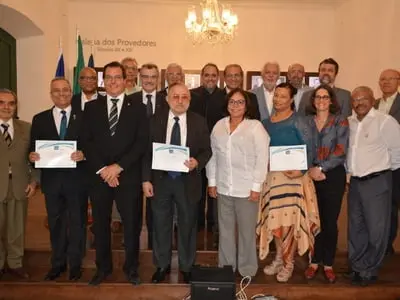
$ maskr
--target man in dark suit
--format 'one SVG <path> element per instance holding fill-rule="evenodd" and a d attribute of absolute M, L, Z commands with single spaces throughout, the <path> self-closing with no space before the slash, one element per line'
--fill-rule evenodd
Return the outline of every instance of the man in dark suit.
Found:
<path fill-rule="evenodd" d="M 30 144 L 30 135 L 31 125 L 28 123 L 15 118 L 15 113 L 17 109 L 17 95 L 10 90 L 0 88 L 0 195 L 0 280 L 6 271 L 21 278 L 27 279 L 29 276 L 23 265 L 26 215 L 28 200 L 35 192 L 38 180 L 38 175 L 36 171 L 32 169 L 28 161 L 27 162 Z M 6 263 L 8 267 L 6 270 Z"/>
<path fill-rule="evenodd" d="M 132 95 L 132 99 L 143 104 L 146 108 L 146 114 L 149 120 L 153 115 L 158 115 L 164 108 L 168 107 L 165 96 L 160 93 L 156 91 L 159 75 L 159 70 L 156 64 L 148 63 L 142 66 L 140 70 L 140 77 L 142 84 L 142 90 L 133 94 Z M 153 233 L 152 224 L 152 213 L 149 200 L 146 200 L 146 222 L 148 237 L 148 249 L 152 249 L 152 231 Z"/>
<path fill-rule="evenodd" d="M 80 93 L 73 95 L 71 103 L 72 108 L 76 111 L 80 110 L 83 111 L 86 103 L 93 100 L 97 99 L 97 74 L 95 70 L 89 67 L 85 67 L 80 71 L 79 78 L 79 84 L 81 89 Z"/>
<path fill-rule="evenodd" d="M 387 69 L 380 74 L 379 81 L 379 85 L 383 96 L 375 102 L 375 108 L 383 113 L 391 115 L 400 125 L 400 94 L 397 92 L 400 84 L 400 73 L 394 69 Z M 393 245 L 397 235 L 398 225 L 398 214 L 400 194 L 400 168 L 398 169 L 394 169 L 392 173 L 392 198 L 391 217 L 389 239 L 386 254 L 394 254 L 395 251 Z"/>
<path fill-rule="evenodd" d="M 78 280 L 81 276 L 81 268 L 85 239 L 85 223 L 87 211 L 87 198 L 84 188 L 82 167 L 84 156 L 81 150 L 77 150 L 71 154 L 71 160 L 78 162 L 77 168 L 41 168 L 41 187 L 44 194 L 49 227 L 52 251 L 51 268 L 44 280 L 55 280 L 66 270 L 67 260 L 69 265 L 69 280 Z M 40 157 L 35 148 L 35 142 L 39 140 L 68 140 L 77 141 L 81 127 L 82 115 L 81 110 L 73 110 L 71 106 L 71 85 L 65 78 L 54 78 L 50 85 L 50 95 L 55 107 L 33 116 L 31 132 L 31 141 L 29 159 L 32 162 L 40 161 Z M 79 142 L 76 149 L 80 149 Z"/>
<path fill-rule="evenodd" d="M 243 88 L 243 82 L 244 74 L 243 70 L 240 65 L 236 64 L 230 64 L 225 67 L 224 72 L 224 77 L 226 85 L 224 92 L 225 96 L 232 90 L 236 88 Z M 252 112 L 250 114 L 250 118 L 260 120 L 260 113 L 257 98 L 255 94 L 251 92 L 245 91 L 250 100 Z"/>
<path fill-rule="evenodd" d="M 150 141 L 146 155 L 143 161 L 143 190 L 146 197 L 153 197 L 151 204 L 153 215 L 153 226 L 154 230 L 153 243 L 153 256 L 157 271 L 153 274 L 152 283 L 162 282 L 170 269 L 172 250 L 172 221 L 174 204 L 177 208 L 178 226 L 178 244 L 179 266 L 185 282 L 189 282 L 191 268 L 195 261 L 197 235 L 196 234 L 197 204 L 201 197 L 202 191 L 201 173 L 211 156 L 210 137 L 206 122 L 204 118 L 188 110 L 190 102 L 190 93 L 187 87 L 182 83 L 171 86 L 168 95 L 169 108 L 159 115 L 150 120 Z M 174 172 L 168 172 L 161 170 L 152 170 L 152 142 L 184 146 L 190 148 L 190 159 L 182 163 L 188 168 L 188 173 Z"/>
<path fill-rule="evenodd" d="M 126 96 L 124 92 L 126 75 L 123 66 L 118 62 L 111 62 L 104 67 L 104 81 L 106 96 L 99 95 L 98 99 L 86 104 L 83 120 L 82 142 L 89 169 L 91 187 L 89 193 L 92 205 L 93 222 L 95 236 L 96 262 L 97 270 L 89 285 L 98 285 L 112 273 L 111 236 L 111 231 L 110 227 L 112 204 L 115 199 L 124 229 L 125 263 L 123 269 L 128 281 L 136 285 L 140 283 L 138 271 L 139 261 L 139 242 L 141 226 L 141 210 L 142 206 L 141 189 L 141 162 L 143 154 L 147 148 L 148 136 L 148 121 L 146 117 L 146 108 L 141 102 L 133 100 L 131 96 Z"/>
<path fill-rule="evenodd" d="M 219 78 L 219 70 L 216 64 L 208 63 L 201 69 L 201 86 L 190 91 L 192 95 L 197 95 L 191 99 L 189 110 L 201 115 L 206 119 L 209 130 L 211 132 L 215 124 L 221 119 L 226 116 L 225 107 L 225 96 L 224 91 L 217 86 Z M 209 198 L 207 194 L 207 188 L 208 184 L 205 172 L 203 169 L 202 176 L 202 180 L 203 184 L 201 201 L 199 202 L 198 223 L 199 229 L 204 228 L 205 224 L 205 219 L 207 219 L 208 229 L 212 229 L 214 233 L 214 248 L 217 248 L 217 239 L 218 239 L 216 226 L 218 222 L 216 204 L 215 199 Z M 206 198 L 207 200 L 207 212 L 205 217 Z"/>
<path fill-rule="evenodd" d="M 334 90 L 338 104 L 340 108 L 340 114 L 346 118 L 352 114 L 351 99 L 351 95 L 350 91 L 336 87 L 335 84 L 335 80 L 337 76 L 339 70 L 339 66 L 337 62 L 332 58 L 327 58 L 322 61 L 319 65 L 319 79 L 321 84 L 323 83 L 331 86 Z M 311 105 L 311 96 L 313 92 L 313 89 L 303 93 L 299 104 L 298 113 L 302 115 L 307 115 Z"/>

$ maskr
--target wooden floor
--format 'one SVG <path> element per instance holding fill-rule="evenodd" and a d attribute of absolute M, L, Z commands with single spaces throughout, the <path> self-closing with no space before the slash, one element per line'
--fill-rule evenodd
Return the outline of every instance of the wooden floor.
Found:
<path fill-rule="evenodd" d="M 157 299 L 183 299 L 190 291 L 190 285 L 184 284 L 178 270 L 177 251 L 173 252 L 171 273 L 163 284 L 151 284 L 150 280 L 154 270 L 151 251 L 145 250 L 141 251 L 139 274 L 143 283 L 139 286 L 134 287 L 126 282 L 121 268 L 124 261 L 124 252 L 121 248 L 121 235 L 115 235 L 113 239 L 113 256 L 114 272 L 106 281 L 98 287 L 89 287 L 87 283 L 95 271 L 94 259 L 95 255 L 94 250 L 89 250 L 84 261 L 84 270 L 83 277 L 77 282 L 72 283 L 67 280 L 67 273 L 55 282 L 43 282 L 43 278 L 49 268 L 50 251 L 48 233 L 43 224 L 45 215 L 43 198 L 39 195 L 30 201 L 26 239 L 26 251 L 24 264 L 32 277 L 28 280 L 19 280 L 6 273 L 0 284 L 0 300 L 9 299 L 33 300 L 68 299 L 140 299 L 144 300 Z M 259 263 L 260 268 L 257 275 L 245 291 L 249 299 L 254 295 L 259 293 L 273 295 L 281 299 L 380 299 L 400 299 L 400 255 L 395 255 L 387 258 L 377 283 L 366 288 L 352 286 L 343 274 L 347 269 L 347 256 L 345 251 L 340 250 L 337 255 L 335 267 L 338 277 L 336 284 L 326 284 L 321 272 L 313 281 L 308 281 L 304 278 L 303 273 L 307 265 L 307 257 L 296 257 L 295 271 L 288 283 L 284 284 L 277 283 L 274 277 L 264 275 L 262 269 L 273 257 Z M 198 234 L 198 247 L 197 264 L 212 266 L 217 265 L 217 252 L 213 248 L 211 234 L 203 231 Z M 144 232 L 141 243 L 144 249 L 147 245 Z M 240 290 L 240 276 L 237 276 L 237 290 Z"/>

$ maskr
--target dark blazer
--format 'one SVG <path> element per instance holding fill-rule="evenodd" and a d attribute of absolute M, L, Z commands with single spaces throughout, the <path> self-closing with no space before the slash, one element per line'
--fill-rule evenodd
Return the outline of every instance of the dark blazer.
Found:
<path fill-rule="evenodd" d="M 155 114 L 159 114 L 163 109 L 168 107 L 165 96 L 162 94 L 158 92 L 156 94 L 156 99 Z M 137 101 L 143 104 L 143 91 L 139 91 L 130 95 L 134 101 Z"/>
<path fill-rule="evenodd" d="M 73 169 L 41 168 L 41 188 L 44 193 L 50 193 L 57 192 L 62 184 L 63 184 L 65 188 L 70 188 L 79 189 L 83 188 L 85 162 L 83 161 L 77 163 L 77 168 Z M 34 116 L 32 121 L 30 143 L 30 152 L 35 152 L 35 140 L 60 140 L 59 136 L 53 115 L 53 108 L 42 112 Z M 81 146 L 79 142 L 79 135 L 82 123 L 82 112 L 80 111 L 72 110 L 69 120 L 65 140 L 78 140 L 77 149 L 80 150 Z"/>
<path fill-rule="evenodd" d="M 75 94 L 72 96 L 71 105 L 72 109 L 76 111 L 82 111 L 82 92 Z"/>
<path fill-rule="evenodd" d="M 81 136 L 81 140 L 86 159 L 88 164 L 88 168 L 93 180 L 98 183 L 102 182 L 100 176 L 95 174 L 98 170 L 108 165 L 115 163 L 119 164 L 124 170 L 120 176 L 120 183 L 129 183 L 132 178 L 140 180 L 140 170 L 142 157 L 147 147 L 149 127 L 149 123 L 146 117 L 146 109 L 142 102 L 134 100 L 131 95 L 125 95 L 121 109 L 115 134 L 111 137 L 109 126 L 107 104 L 107 97 L 100 94 L 96 100 L 87 103 L 83 114 L 84 124 Z"/>
<path fill-rule="evenodd" d="M 247 91 L 245 91 L 246 94 L 250 100 L 252 111 L 250 115 L 250 119 L 254 119 L 261 120 L 259 108 L 257 97 L 254 93 Z M 222 90 L 225 97 L 225 102 L 227 93 L 226 88 Z"/>
<path fill-rule="evenodd" d="M 397 93 L 397 94 L 392 105 L 390 109 L 389 114 L 390 115 L 396 119 L 399 124 L 400 122 L 400 93 Z M 379 104 L 382 99 L 382 97 L 375 102 L 374 108 L 379 109 Z"/>
<path fill-rule="evenodd" d="M 209 131 L 205 119 L 199 115 L 190 111 L 187 111 L 187 135 L 186 146 L 190 148 L 190 156 L 196 159 L 199 163 L 196 169 L 188 173 L 183 173 L 185 184 L 187 197 L 193 202 L 197 202 L 200 200 L 202 193 L 202 183 L 201 170 L 204 168 L 211 156 L 210 137 Z M 154 187 L 154 193 L 157 193 L 157 188 L 161 179 L 165 176 L 168 176 L 166 172 L 151 169 L 152 163 L 152 142 L 162 143 L 166 143 L 166 136 L 168 120 L 169 110 L 165 109 L 158 117 L 153 117 L 150 121 L 150 139 L 148 145 L 148 149 L 143 160 L 142 182 L 151 181 Z"/>
<path fill-rule="evenodd" d="M 336 95 L 336 97 L 340 110 L 339 114 L 346 118 L 352 114 L 351 98 L 351 94 L 350 91 L 343 89 L 335 87 L 333 89 Z M 307 115 L 308 107 L 312 106 L 311 105 L 311 96 L 314 90 L 315 89 L 313 89 L 303 93 L 302 97 L 300 101 L 299 108 L 297 113 L 301 115 Z"/>
<path fill-rule="evenodd" d="M 192 93 L 196 95 L 191 101 L 189 109 L 190 110 L 202 116 L 206 119 L 209 130 L 211 132 L 214 126 L 220 119 L 224 118 L 227 114 L 226 108 L 225 95 L 222 89 L 216 88 L 211 94 L 202 86 L 199 87 L 191 90 L 191 94 Z"/>

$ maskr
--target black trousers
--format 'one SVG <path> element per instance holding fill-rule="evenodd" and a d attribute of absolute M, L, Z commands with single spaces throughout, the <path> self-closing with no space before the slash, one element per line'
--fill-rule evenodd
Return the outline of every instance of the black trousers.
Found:
<path fill-rule="evenodd" d="M 171 264 L 172 248 L 172 233 L 174 206 L 176 205 L 177 211 L 178 233 L 178 252 L 179 270 L 189 273 L 195 261 L 197 236 L 196 232 L 197 202 L 193 195 L 187 194 L 183 176 L 173 179 L 167 175 L 159 181 L 158 186 L 154 186 L 154 197 L 151 201 L 151 206 L 153 214 L 153 260 L 156 267 L 160 268 L 164 268 Z"/>
<path fill-rule="evenodd" d="M 85 253 L 86 233 L 87 207 L 87 194 L 82 190 L 68 187 L 62 183 L 57 189 L 46 191 L 44 195 L 47 213 L 48 217 L 48 221 L 52 251 L 51 264 L 53 269 L 63 267 L 68 264 L 70 268 L 80 268 Z"/>
<path fill-rule="evenodd" d="M 392 200 L 390 228 L 389 236 L 388 247 L 387 246 L 388 251 L 394 251 L 393 246 L 393 244 L 396 238 L 398 229 L 398 213 L 400 197 L 400 168 L 395 170 L 392 173 Z"/>
<path fill-rule="evenodd" d="M 208 196 L 207 187 L 208 189 L 208 182 L 205 169 L 203 169 L 201 174 L 202 178 L 202 193 L 200 201 L 198 205 L 198 224 L 199 228 L 204 228 L 206 219 L 207 220 L 208 228 L 212 228 L 214 231 L 218 231 L 218 213 L 217 204 L 216 200 Z M 205 210 L 207 202 L 207 212 Z"/>
<path fill-rule="evenodd" d="M 323 181 L 314 181 L 317 195 L 319 212 L 321 225 L 321 232 L 315 237 L 315 251 L 312 260 L 313 263 L 321 263 L 326 266 L 333 266 L 337 246 L 338 234 L 337 222 L 341 207 L 343 195 L 345 190 L 346 180 L 346 174 L 343 166 L 339 166 L 325 173 L 327 179 Z"/>
<path fill-rule="evenodd" d="M 137 271 L 139 264 L 139 247 L 142 215 L 142 209 L 141 186 L 139 180 L 128 180 L 131 178 L 125 178 L 120 180 L 120 184 L 117 188 L 112 188 L 100 180 L 91 188 L 90 197 L 92 205 L 93 225 L 95 237 L 96 265 L 98 270 L 107 273 L 112 272 L 111 230 L 110 226 L 113 200 L 115 200 L 117 208 L 121 216 L 122 222 L 124 229 L 125 262 L 123 268 L 124 272 L 128 273 L 132 271 Z"/>

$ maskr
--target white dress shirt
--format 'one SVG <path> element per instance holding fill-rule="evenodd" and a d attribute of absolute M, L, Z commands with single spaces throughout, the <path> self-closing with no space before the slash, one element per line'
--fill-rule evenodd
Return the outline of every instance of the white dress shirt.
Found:
<path fill-rule="evenodd" d="M 71 109 L 72 111 L 71 105 L 66 108 L 62 109 L 55 106 L 54 107 L 52 112 L 53 114 L 54 119 L 58 134 L 60 134 L 60 130 L 61 120 L 63 116 L 61 112 L 62 110 L 66 111 L 67 122 L 67 126 L 68 126 L 71 114 Z"/>
<path fill-rule="evenodd" d="M 84 111 L 85 105 L 86 103 L 91 101 L 97 99 L 98 95 L 96 91 L 96 93 L 91 96 L 93 97 L 87 98 L 86 96 L 82 91 L 81 96 L 81 107 L 82 111 Z"/>
<path fill-rule="evenodd" d="M 147 106 L 148 98 L 147 100 L 147 95 L 151 95 L 152 96 L 151 100 L 152 104 L 153 114 L 155 114 L 156 102 L 156 91 L 155 89 L 152 93 L 148 93 L 143 90 L 142 91 L 142 98 L 143 104 Z"/>
<path fill-rule="evenodd" d="M 112 105 L 113 107 L 113 101 L 112 103 L 111 99 L 119 99 L 119 101 L 117 101 L 117 114 L 119 119 L 120 114 L 124 99 L 125 95 L 125 93 L 123 93 L 116 97 L 113 97 L 107 94 L 107 107 L 108 113 L 107 115 L 109 116 L 111 111 Z"/>
<path fill-rule="evenodd" d="M 181 146 L 186 146 L 187 134 L 187 116 L 186 111 L 184 114 L 178 115 L 176 116 L 179 117 L 180 132 L 181 140 Z M 170 144 L 171 140 L 171 137 L 173 126 L 175 123 L 175 116 L 170 109 L 169 113 L 167 127 L 166 140 L 166 144 Z"/>
<path fill-rule="evenodd" d="M 206 167 L 208 182 L 209 186 L 216 186 L 218 193 L 229 196 L 238 197 L 248 197 L 251 191 L 257 192 L 261 191 L 262 184 L 266 178 L 269 158 L 269 146 L 270 138 L 263 126 L 262 123 L 257 120 L 244 119 L 232 133 L 230 133 L 230 117 L 225 117 L 217 122 L 212 131 L 211 138 L 212 156 Z"/>
<path fill-rule="evenodd" d="M 272 91 L 271 92 L 266 89 L 264 85 L 263 87 L 265 99 L 269 114 L 271 115 L 273 108 L 273 98 L 275 90 L 275 89 Z"/>
<path fill-rule="evenodd" d="M 4 122 L 1 118 L 0 120 L 0 124 L 7 124 L 8 126 L 8 132 L 12 140 L 14 137 L 14 131 L 13 120 L 12 118 L 10 119 L 6 122 Z M 0 125 L 1 134 L 5 133 L 4 132 L 4 128 L 1 126 Z"/>
<path fill-rule="evenodd" d="M 385 99 L 383 98 L 380 99 L 379 104 L 378 110 L 386 114 L 389 114 L 391 108 L 395 99 L 396 98 L 398 93 L 396 92 L 391 96 Z"/>
<path fill-rule="evenodd" d="M 400 126 L 394 118 L 372 108 L 362 121 L 358 120 L 355 114 L 349 117 L 350 132 L 349 145 L 349 149 L 347 157 L 347 169 L 352 176 L 362 177 L 372 173 L 390 169 L 394 170 L 400 167 Z"/>

